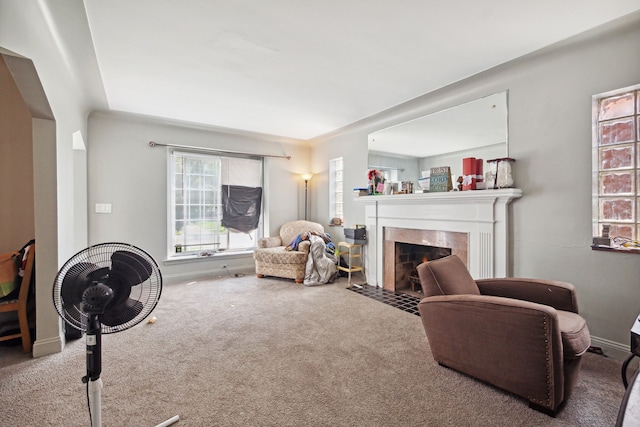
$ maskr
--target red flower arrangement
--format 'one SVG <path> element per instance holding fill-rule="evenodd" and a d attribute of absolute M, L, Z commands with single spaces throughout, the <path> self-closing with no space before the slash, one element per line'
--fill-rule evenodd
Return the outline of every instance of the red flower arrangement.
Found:
<path fill-rule="evenodd" d="M 376 179 L 380 181 L 384 182 L 385 177 L 383 172 L 375 169 L 370 169 L 368 172 L 368 179 L 369 181 L 373 181 Z"/>
<path fill-rule="evenodd" d="M 382 193 L 382 185 L 385 181 L 384 172 L 379 170 L 373 169 L 368 170 L 369 190 L 369 194 L 378 194 Z"/>

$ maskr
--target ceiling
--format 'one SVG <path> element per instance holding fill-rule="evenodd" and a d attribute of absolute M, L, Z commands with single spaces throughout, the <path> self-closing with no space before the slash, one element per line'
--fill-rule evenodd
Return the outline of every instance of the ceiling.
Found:
<path fill-rule="evenodd" d="M 135 0 L 83 0 L 110 110 L 121 111 L 306 140 L 323 135 L 454 82 L 639 10 L 639 0 L 542 0 L 523 2 L 508 0 L 450 0 L 445 2 L 430 0 L 332 0 L 322 1 L 300 0 Z"/>

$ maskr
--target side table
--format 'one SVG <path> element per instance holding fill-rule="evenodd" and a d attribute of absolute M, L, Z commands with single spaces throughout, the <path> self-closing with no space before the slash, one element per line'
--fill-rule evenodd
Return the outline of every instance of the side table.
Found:
<path fill-rule="evenodd" d="M 338 270 L 348 272 L 348 285 L 351 286 L 351 281 L 352 273 L 357 272 L 361 272 L 364 278 L 364 267 L 362 261 L 363 252 L 362 254 L 363 247 L 362 244 L 350 243 L 342 241 L 338 243 L 337 252 L 338 263 L 337 268 Z M 344 253 L 347 257 L 347 267 L 340 266 L 340 255 Z M 356 261 L 357 265 L 353 263 Z"/>

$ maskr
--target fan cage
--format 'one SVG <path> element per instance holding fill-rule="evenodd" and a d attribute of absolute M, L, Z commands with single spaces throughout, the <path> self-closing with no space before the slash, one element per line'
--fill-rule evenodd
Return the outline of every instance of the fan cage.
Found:
<path fill-rule="evenodd" d="M 101 324 L 101 330 L 103 334 L 118 332 L 132 327 L 144 320 L 155 308 L 159 300 L 162 289 L 162 278 L 160 270 L 155 260 L 147 252 L 131 244 L 110 242 L 93 245 L 79 252 L 69 259 L 58 272 L 53 286 L 53 299 L 56 310 L 65 322 L 76 329 L 86 332 L 89 318 L 81 309 L 80 304 L 75 304 L 70 301 L 64 301 L 62 289 L 64 280 L 72 269 L 78 270 L 78 265 L 81 270 L 104 268 L 111 268 L 113 254 L 119 251 L 129 252 L 138 256 L 151 267 L 151 274 L 147 279 L 131 287 L 130 299 L 139 301 L 142 305 L 142 309 L 136 316 L 129 320 L 112 326 Z"/>

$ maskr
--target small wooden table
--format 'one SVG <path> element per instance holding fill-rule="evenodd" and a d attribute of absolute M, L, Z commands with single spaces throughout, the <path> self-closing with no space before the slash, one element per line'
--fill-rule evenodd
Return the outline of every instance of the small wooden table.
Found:
<path fill-rule="evenodd" d="M 351 277 L 353 272 L 361 272 L 364 278 L 364 267 L 362 263 L 362 244 L 350 243 L 342 241 L 338 243 L 337 250 L 337 256 L 338 260 L 337 269 L 343 271 L 348 272 L 348 285 L 351 286 Z M 342 267 L 340 264 L 340 256 L 341 252 L 347 254 L 347 267 Z M 354 259 L 359 261 L 357 266 L 353 264 Z"/>

